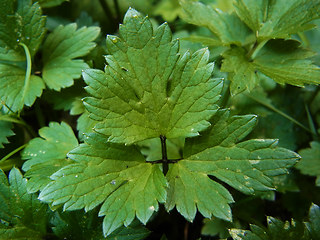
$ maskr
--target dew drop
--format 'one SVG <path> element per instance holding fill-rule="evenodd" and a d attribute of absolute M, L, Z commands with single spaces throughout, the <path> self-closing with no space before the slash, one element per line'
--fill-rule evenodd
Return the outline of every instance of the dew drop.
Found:
<path fill-rule="evenodd" d="M 115 185 L 116 184 L 116 180 L 112 180 L 110 183 L 110 184 Z"/>
<path fill-rule="evenodd" d="M 154 206 L 150 206 L 149 209 L 149 210 L 154 211 L 155 209 L 155 207 Z"/>
<path fill-rule="evenodd" d="M 77 176 L 79 175 L 75 175 L 75 178 L 79 177 Z"/>

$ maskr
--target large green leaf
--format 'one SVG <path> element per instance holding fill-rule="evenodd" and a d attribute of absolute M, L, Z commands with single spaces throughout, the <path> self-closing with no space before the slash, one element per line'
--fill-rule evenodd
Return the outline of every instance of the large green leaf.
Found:
<path fill-rule="evenodd" d="M 182 19 L 192 24 L 206 27 L 220 39 L 221 43 L 220 45 L 229 45 L 233 44 L 240 45 L 245 45 L 254 41 L 254 36 L 252 32 L 240 19 L 236 14 L 232 13 L 231 14 L 222 12 L 216 9 L 209 5 L 205 5 L 199 2 L 192 1 L 188 0 L 180 0 L 183 10 Z"/>
<path fill-rule="evenodd" d="M 43 239 L 46 233 L 47 216 L 46 211 L 47 207 L 38 200 L 36 196 L 32 194 L 28 194 L 26 188 L 27 180 L 23 178 L 19 170 L 14 168 L 10 171 L 9 178 L 9 183 L 6 176 L 0 169 L 0 239 Z"/>
<path fill-rule="evenodd" d="M 234 6 L 238 15 L 256 34 L 259 40 L 277 38 L 286 38 L 291 34 L 292 34 L 304 31 L 313 26 L 309 23 L 313 20 L 320 17 L 320 0 L 289 0 L 291 1 L 283 0 L 236 0 Z"/>
<path fill-rule="evenodd" d="M 29 192 L 35 192 L 44 188 L 51 181 L 50 176 L 55 172 L 67 165 L 74 162 L 66 158 L 68 152 L 78 146 L 78 142 L 70 126 L 63 122 L 59 124 L 55 122 L 51 122 L 48 127 L 41 128 L 39 131 L 40 138 L 36 138 L 32 139 L 22 153 L 22 159 L 27 160 L 23 166 L 23 170 L 27 172 L 25 175 L 29 180 L 27 186 Z"/>
<path fill-rule="evenodd" d="M 166 192 L 165 188 L 167 184 L 159 165 L 155 164 L 146 163 L 141 153 L 133 147 L 126 147 L 119 145 L 107 143 L 106 138 L 100 134 L 92 133 L 86 138 L 86 143 L 69 153 L 69 157 L 77 163 L 66 166 L 51 176 L 52 182 L 47 185 L 42 191 L 39 197 L 42 201 L 50 202 L 54 205 L 64 204 L 64 210 L 72 210 L 84 208 L 87 212 L 103 202 L 99 215 L 104 216 L 103 227 L 104 234 L 108 235 L 122 225 L 128 226 L 133 220 L 135 216 L 144 224 L 148 221 L 154 211 L 158 210 L 158 202 L 164 202 L 166 198 Z"/>
<path fill-rule="evenodd" d="M 43 49 L 44 66 L 43 69 L 43 78 L 48 87 L 58 91 L 62 88 L 68 87 L 73 84 L 73 80 L 81 76 L 81 71 L 90 67 L 81 59 L 75 59 L 83 56 L 89 53 L 89 51 L 95 47 L 95 43 L 93 42 L 98 36 L 100 31 L 99 27 L 83 27 L 77 30 L 77 25 L 73 23 L 65 26 L 60 25 L 48 36 L 44 44 Z"/>
<path fill-rule="evenodd" d="M 278 141 L 274 140 L 256 139 L 239 142 L 251 131 L 255 124 L 255 116 L 251 115 L 229 117 L 229 111 L 219 111 L 214 117 L 212 121 L 212 126 L 199 137 L 187 139 L 183 156 L 185 158 L 177 163 L 172 164 L 167 175 L 169 183 L 168 197 L 166 204 L 167 209 L 171 209 L 175 206 L 180 213 L 191 221 L 195 216 L 196 212 L 196 208 L 207 218 L 213 216 L 230 221 L 232 216 L 228 204 L 234 201 L 228 191 L 220 184 L 210 179 L 209 176 L 213 176 L 242 192 L 248 194 L 254 194 L 255 192 L 273 190 L 272 178 L 270 177 L 287 173 L 286 168 L 293 166 L 298 158 L 298 155 L 286 149 L 276 147 Z"/>
<path fill-rule="evenodd" d="M 108 64 L 103 72 L 99 70 L 86 70 L 83 75 L 88 86 L 87 91 L 92 96 L 85 99 L 84 104 L 90 113 L 90 117 L 100 122 L 95 126 L 95 131 L 110 136 L 109 141 L 129 144 L 162 135 L 168 138 L 187 137 L 195 136 L 210 125 L 208 121 L 218 108 L 217 103 L 222 85 L 220 80 L 212 79 L 211 75 L 213 67 L 212 63 L 208 64 L 209 53 L 207 49 L 200 50 L 192 55 L 188 52 L 180 57 L 178 52 L 179 44 L 177 40 L 172 41 L 170 29 L 166 23 L 154 30 L 148 17 L 143 17 L 137 11 L 129 9 L 124 19 L 124 24 L 120 26 L 119 37 L 113 36 L 107 36 L 107 46 L 110 54 L 106 58 Z"/>
<path fill-rule="evenodd" d="M 38 48 L 41 43 L 45 33 L 45 24 L 46 20 L 42 13 L 41 9 L 38 3 L 32 4 L 32 0 L 3 0 L 0 4 L 0 60 L 17 61 L 25 61 L 25 54 L 23 48 L 18 43 L 24 43 L 29 49 L 32 57 L 35 54 Z"/>

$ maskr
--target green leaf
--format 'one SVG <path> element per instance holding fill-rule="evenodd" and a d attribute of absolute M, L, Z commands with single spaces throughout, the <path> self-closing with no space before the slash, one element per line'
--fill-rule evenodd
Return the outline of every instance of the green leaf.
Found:
<path fill-rule="evenodd" d="M 85 214 L 83 211 L 63 212 L 56 211 L 54 216 L 51 221 L 52 225 L 53 225 L 52 229 L 56 236 L 57 236 L 61 239 L 76 239 L 81 240 L 92 239 L 96 240 L 100 239 L 104 239 L 101 228 L 102 218 L 97 218 L 96 211 L 91 211 Z M 116 230 L 108 236 L 107 240 L 138 240 L 143 239 L 149 235 L 149 231 L 138 221 L 134 220 L 129 226 L 125 227 L 123 226 Z"/>
<path fill-rule="evenodd" d="M 73 80 L 81 76 L 81 71 L 90 67 L 81 59 L 74 59 L 77 58 L 82 57 L 89 53 L 89 51 L 95 47 L 95 43 L 93 42 L 98 36 L 100 31 L 100 27 L 83 27 L 77 30 L 77 25 L 74 23 L 64 26 L 58 26 L 47 38 L 43 47 L 43 58 L 44 64 L 42 76 L 48 87 L 57 91 L 63 88 L 73 85 Z"/>
<path fill-rule="evenodd" d="M 309 217 L 309 221 L 305 223 L 307 228 L 309 231 L 312 238 L 313 239 L 319 239 L 320 237 L 320 209 L 318 205 L 312 204 L 311 208 L 310 206 Z"/>
<path fill-rule="evenodd" d="M 99 121 L 95 127 L 95 131 L 110 136 L 108 141 L 131 144 L 143 140 L 163 135 L 169 138 L 188 137 L 195 136 L 210 125 L 208 120 L 218 109 L 217 103 L 222 85 L 221 80 L 211 79 L 213 64 L 208 62 L 209 53 L 207 49 L 199 50 L 191 56 L 188 52 L 180 58 L 178 52 L 179 45 L 177 40 L 172 41 L 170 29 L 166 23 L 157 28 L 154 32 L 150 21 L 147 17 L 143 18 L 136 10 L 129 9 L 124 19 L 124 24 L 120 26 L 119 37 L 107 36 L 107 45 L 110 55 L 106 57 L 107 65 L 104 72 L 97 70 L 85 70 L 83 77 L 88 85 L 86 89 L 92 97 L 86 98 L 84 103 L 89 112 L 92 119 Z"/>
<path fill-rule="evenodd" d="M 13 168 L 10 172 L 9 177 L 9 183 L 6 176 L 0 169 L 0 233 L 1 239 L 43 239 L 46 233 L 46 226 L 47 218 L 46 211 L 47 207 L 38 200 L 36 196 L 32 194 L 28 194 L 26 188 L 27 180 L 23 178 L 23 177 L 18 169 Z"/>
<path fill-rule="evenodd" d="M 25 55 L 23 49 L 18 43 L 24 43 L 29 49 L 31 56 L 34 56 L 41 43 L 45 33 L 45 25 L 46 21 L 45 16 L 42 16 L 42 12 L 38 3 L 32 4 L 32 0 L 18 0 L 14 1 L 10 0 L 2 0 L 0 6 L 0 60 L 17 61 L 25 61 Z"/>
<path fill-rule="evenodd" d="M 292 34 L 304 31 L 312 27 L 309 23 L 313 20 L 320 17 L 320 0 L 293 0 L 289 1 L 283 0 L 272 1 L 256 0 L 236 0 L 234 5 L 236 12 L 243 22 L 245 22 L 256 34 L 259 41 L 266 39 L 283 38 L 287 38 L 291 34 Z"/>
<path fill-rule="evenodd" d="M 164 20 L 170 22 L 174 21 L 177 17 L 179 17 L 181 11 L 181 7 L 179 4 L 179 0 L 161 0 L 155 7 L 154 15 L 161 15 Z"/>
<path fill-rule="evenodd" d="M 89 114 L 87 110 L 85 110 L 83 114 L 77 119 L 77 130 L 79 131 L 78 135 L 80 140 L 83 141 L 83 139 L 85 136 L 85 134 L 93 132 L 94 127 L 98 122 L 94 120 L 89 117 Z"/>
<path fill-rule="evenodd" d="M 251 230 L 231 229 L 228 231 L 234 240 L 277 240 L 281 239 L 300 240 L 309 240 L 310 236 L 305 226 L 300 222 L 296 222 L 292 218 L 291 223 L 287 221 L 283 222 L 279 220 L 272 217 L 268 217 L 267 220 L 268 225 L 268 229 L 264 229 L 256 225 L 250 225 Z"/>
<path fill-rule="evenodd" d="M 318 186 L 320 186 L 320 142 L 315 141 L 310 143 L 310 148 L 303 149 L 299 151 L 300 156 L 301 154 L 302 159 L 297 163 L 296 168 L 298 169 L 304 174 L 317 177 L 316 184 Z"/>
<path fill-rule="evenodd" d="M 227 51 L 223 55 L 224 59 L 221 67 L 221 71 L 230 73 L 229 78 L 231 81 L 231 91 L 233 95 L 248 89 L 250 92 L 259 82 L 259 72 L 263 73 L 271 78 L 275 81 L 281 84 L 289 84 L 297 86 L 302 86 L 305 84 L 320 84 L 320 68 L 312 63 L 312 61 L 307 59 L 311 57 L 315 54 L 314 53 L 299 46 L 300 43 L 294 40 L 270 40 L 257 54 L 253 60 L 251 61 L 244 48 L 234 47 Z"/>
<path fill-rule="evenodd" d="M 232 13 L 231 14 L 222 12 L 216 9 L 209 5 L 205 5 L 201 3 L 188 0 L 181 0 L 180 2 L 183 9 L 182 19 L 189 23 L 200 26 L 206 27 L 219 38 L 221 42 L 220 45 L 228 45 L 235 44 L 240 46 L 245 45 L 254 41 L 254 36 L 252 32 L 240 19 L 236 14 Z"/>
<path fill-rule="evenodd" d="M 110 234 L 122 225 L 128 226 L 133 220 L 135 216 L 144 224 L 148 221 L 154 211 L 157 211 L 159 207 L 158 202 L 164 202 L 166 198 L 166 189 L 167 184 L 159 165 L 155 164 L 146 163 L 144 158 L 136 148 L 107 143 L 106 138 L 99 134 L 93 133 L 87 136 L 86 143 L 77 148 L 67 155 L 77 163 L 66 166 L 51 176 L 52 182 L 47 185 L 40 193 L 39 199 L 57 205 L 64 204 L 64 210 L 74 210 L 84 208 L 88 211 L 103 203 L 100 209 L 99 216 L 105 216 L 103 222 L 103 231 L 105 236 Z"/>
<path fill-rule="evenodd" d="M 45 86 L 41 78 L 37 76 L 33 75 L 30 76 L 29 83 L 25 79 L 26 71 L 18 66 L 2 63 L 4 64 L 0 64 L 0 85 L 2 86 L 0 89 L 0 97 L 2 101 L 6 103 L 6 104 L 12 111 L 16 112 L 22 109 L 24 105 L 31 106 L 34 102 L 37 97 L 41 96 L 43 90 Z"/>
<path fill-rule="evenodd" d="M 55 122 L 51 122 L 48 127 L 44 127 L 39 130 L 39 134 L 41 138 L 36 138 L 32 139 L 22 153 L 22 159 L 27 160 L 23 165 L 23 169 L 26 173 L 25 175 L 29 180 L 27 186 L 29 192 L 35 192 L 44 188 L 47 184 L 51 182 L 50 177 L 53 173 L 64 167 L 74 162 L 66 158 L 68 152 L 78 146 L 78 142 L 70 126 L 63 122 L 60 124 Z"/>
<path fill-rule="evenodd" d="M 0 120 L 0 143 L 0 148 L 4 148 L 3 144 L 9 143 L 8 139 L 6 138 L 14 135 L 16 134 L 12 131 L 13 125 L 11 122 Z M 3 115 L 0 110 L 0 119 Z"/>
<path fill-rule="evenodd" d="M 229 222 L 227 222 L 217 218 L 212 218 L 214 219 L 204 219 L 203 222 L 203 226 L 201 230 L 201 234 L 207 236 L 219 236 L 219 238 L 226 238 L 230 236 L 228 232 L 228 229 L 232 226 L 234 226 Z"/>
<path fill-rule="evenodd" d="M 178 211 L 189 220 L 193 219 L 196 213 L 196 207 L 207 218 L 214 216 L 231 222 L 231 212 L 228 204 L 233 201 L 231 196 L 227 190 L 220 184 L 210 179 L 209 175 L 217 178 L 243 193 L 250 194 L 261 191 L 274 190 L 271 177 L 287 173 L 286 168 L 293 166 L 298 158 L 298 155 L 286 149 L 276 147 L 278 141 L 274 140 L 256 139 L 239 142 L 249 133 L 255 125 L 255 116 L 251 115 L 229 117 L 229 112 L 224 110 L 217 113 L 213 118 L 211 122 L 211 127 L 207 130 L 199 137 L 186 139 L 183 155 L 184 159 L 170 166 L 167 176 L 169 183 L 168 197 L 166 204 L 167 209 L 171 209 L 176 205 Z"/>
<path fill-rule="evenodd" d="M 48 8 L 57 6 L 68 0 L 38 0 L 39 3 L 42 8 Z"/>

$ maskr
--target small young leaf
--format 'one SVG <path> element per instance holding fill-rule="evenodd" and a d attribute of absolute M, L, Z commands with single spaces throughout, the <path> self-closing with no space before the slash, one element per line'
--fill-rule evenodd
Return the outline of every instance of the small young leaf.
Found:
<path fill-rule="evenodd" d="M 95 47 L 95 43 L 93 42 L 98 36 L 100 31 L 99 27 L 83 27 L 77 30 L 77 25 L 74 23 L 66 26 L 59 26 L 49 35 L 44 44 L 43 49 L 44 64 L 43 73 L 43 79 L 49 88 L 59 91 L 62 88 L 68 87 L 73 84 L 73 80 L 81 76 L 81 71 L 90 67 L 81 59 L 75 59 L 83 56 L 89 53 L 90 50 Z"/>
<path fill-rule="evenodd" d="M 63 122 L 59 124 L 55 122 L 51 122 L 48 127 L 41 128 L 39 131 L 40 138 L 36 138 L 32 139 L 22 153 L 22 159 L 27 160 L 23 166 L 23 170 L 27 172 L 25 175 L 29 180 L 27 186 L 29 192 L 35 192 L 44 188 L 51 181 L 50 176 L 61 168 L 69 164 L 73 163 L 71 160 L 66 158 L 68 152 L 78 146 L 78 142 L 70 126 Z"/>
<path fill-rule="evenodd" d="M 103 202 L 99 215 L 104 216 L 103 229 L 105 235 L 109 235 L 116 229 L 123 225 L 128 226 L 133 220 L 135 216 L 143 223 L 145 224 L 151 216 L 153 212 L 158 210 L 158 202 L 164 202 L 166 198 L 166 193 L 165 188 L 167 184 L 164 176 L 157 164 L 146 163 L 141 153 L 133 147 L 126 147 L 119 145 L 107 143 L 106 138 L 101 134 L 93 133 L 87 136 L 86 143 L 82 144 L 77 148 L 69 153 L 69 157 L 78 163 L 69 165 L 55 173 L 50 178 L 55 181 L 48 184 L 41 192 L 39 198 L 44 201 L 50 202 L 54 205 L 64 204 L 64 210 L 74 210 L 84 208 L 87 212 Z"/>
<path fill-rule="evenodd" d="M 91 96 L 85 99 L 84 103 L 89 112 L 92 119 L 99 121 L 94 130 L 109 136 L 109 141 L 129 144 L 163 135 L 168 138 L 187 137 L 195 136 L 210 125 L 208 120 L 218 109 L 216 103 L 219 99 L 219 95 L 222 86 L 221 80 L 211 79 L 213 64 L 208 64 L 209 53 L 207 49 L 199 50 L 191 56 L 188 52 L 179 58 L 178 50 L 179 46 L 177 40 L 172 41 L 170 29 L 166 23 L 157 28 L 155 33 L 148 17 L 143 17 L 137 11 L 129 9 L 124 19 L 124 24 L 120 26 L 120 37 L 107 36 L 107 47 L 112 55 L 106 56 L 107 64 L 104 72 L 97 70 L 85 70 L 83 77 L 88 85 L 86 89 Z"/>
<path fill-rule="evenodd" d="M 318 177 L 317 178 L 316 183 L 317 186 L 320 186 L 320 142 L 315 141 L 310 143 L 310 148 L 303 149 L 299 151 L 300 156 L 301 154 L 302 160 L 297 163 L 296 168 L 300 170 L 303 174 L 309 175 Z"/>
<path fill-rule="evenodd" d="M 26 188 L 27 180 L 23 178 L 19 170 L 14 168 L 10 171 L 9 178 L 9 183 L 6 176 L 0 169 L 0 239 L 43 239 L 46 233 L 47 214 L 46 213 L 47 206 L 41 203 L 34 194 L 28 194 Z"/>

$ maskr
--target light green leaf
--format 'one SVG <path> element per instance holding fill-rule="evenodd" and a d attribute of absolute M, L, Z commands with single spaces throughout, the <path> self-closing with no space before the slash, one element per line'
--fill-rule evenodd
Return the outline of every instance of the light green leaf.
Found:
<path fill-rule="evenodd" d="M 234 47 L 227 51 L 223 55 L 224 59 L 221 67 L 221 71 L 230 73 L 229 78 L 231 81 L 231 91 L 234 95 L 247 89 L 250 91 L 259 83 L 259 72 L 263 73 L 271 78 L 275 81 L 281 84 L 289 84 L 297 86 L 302 86 L 306 84 L 320 84 L 320 68 L 312 63 L 312 61 L 307 59 L 311 57 L 315 54 L 314 53 L 299 46 L 299 42 L 292 40 L 270 40 L 258 53 L 255 58 L 251 60 L 244 49 L 239 47 Z"/>
<path fill-rule="evenodd" d="M 0 6 L 0 60 L 17 61 L 25 61 L 25 55 L 23 49 L 18 43 L 24 43 L 29 49 L 31 56 L 34 56 L 41 43 L 45 33 L 45 24 L 46 20 L 42 13 L 41 9 L 38 3 L 32 4 L 32 0 L 2 0 Z"/>
<path fill-rule="evenodd" d="M 231 212 L 228 204 L 233 201 L 231 196 L 225 188 L 220 184 L 210 179 L 208 175 L 213 176 L 242 192 L 248 194 L 252 194 L 256 192 L 274 190 L 271 177 L 287 173 L 286 168 L 293 166 L 298 158 L 298 155 L 286 149 L 276 147 L 278 141 L 274 140 L 257 139 L 240 142 L 251 131 L 255 124 L 255 116 L 251 115 L 229 117 L 229 112 L 224 110 L 217 113 L 212 119 L 210 128 L 201 134 L 203 136 L 186 139 L 183 156 L 185 158 L 177 163 L 171 164 L 167 176 L 169 183 L 168 197 L 166 205 L 169 210 L 176 206 L 178 211 L 190 221 L 194 218 L 196 211 L 196 206 L 205 217 L 209 218 L 213 215 L 214 216 L 231 222 Z"/>
<path fill-rule="evenodd" d="M 164 135 L 168 138 L 188 137 L 195 136 L 210 125 L 208 120 L 218 109 L 217 103 L 222 85 L 221 80 L 211 79 L 213 64 L 208 64 L 209 53 L 207 49 L 199 50 L 191 56 L 188 52 L 179 58 L 178 49 L 179 45 L 177 40 L 172 41 L 170 29 L 166 23 L 162 25 L 154 32 L 150 21 L 147 17 L 143 18 L 137 11 L 130 9 L 127 13 L 119 31 L 120 37 L 107 36 L 107 45 L 110 55 L 106 57 L 108 64 L 103 72 L 99 70 L 86 70 L 83 75 L 85 81 L 89 85 L 86 89 L 92 97 L 86 98 L 84 103 L 89 112 L 92 119 L 99 121 L 94 130 L 109 136 L 109 141 L 131 144 L 139 141 Z"/>
<path fill-rule="evenodd" d="M 47 207 L 38 200 L 36 196 L 32 194 L 28 194 L 26 188 L 27 180 L 23 178 L 19 170 L 14 168 L 10 171 L 9 178 L 9 183 L 6 176 L 0 169 L 0 239 L 43 239 L 46 233 L 47 216 L 46 211 Z"/>
<path fill-rule="evenodd" d="M 318 177 L 317 178 L 317 183 L 319 183 L 320 183 L 320 142 L 315 141 L 310 143 L 310 148 L 303 149 L 299 151 L 300 156 L 301 154 L 302 159 L 297 163 L 296 168 L 300 170 L 303 174 L 309 175 Z M 316 185 L 320 186 L 319 184 Z"/>
<path fill-rule="evenodd" d="M 146 163 L 140 152 L 133 147 L 126 147 L 119 145 L 107 143 L 106 138 L 100 134 L 94 133 L 87 136 L 86 143 L 70 152 L 68 156 L 77 163 L 66 166 L 51 176 L 52 182 L 45 187 L 40 194 L 39 198 L 44 201 L 50 202 L 54 205 L 64 204 L 64 210 L 74 210 L 84 208 L 87 212 L 103 202 L 99 214 L 101 216 L 105 216 L 103 222 L 103 229 L 104 235 L 109 235 L 116 229 L 123 225 L 128 226 L 136 216 L 144 224 L 148 221 L 154 211 L 157 211 L 159 207 L 158 202 L 164 202 L 166 198 L 166 192 L 165 188 L 167 184 L 159 165 L 155 164 Z"/>
<path fill-rule="evenodd" d="M 6 103 L 6 104 L 11 110 L 15 112 L 21 110 L 24 105 L 31 106 L 34 102 L 37 97 L 41 96 L 43 90 L 45 86 L 41 78 L 35 75 L 31 75 L 29 80 L 29 84 L 25 85 L 25 77 L 26 73 L 25 70 L 17 66 L 9 64 L 4 64 L 0 64 L 0 86 L 1 84 L 0 93 L 0 97 L 2 101 Z"/>
<path fill-rule="evenodd" d="M 68 152 L 78 146 L 78 142 L 70 126 L 63 122 L 60 124 L 55 122 L 51 122 L 48 127 L 41 128 L 39 131 L 40 138 L 36 138 L 32 139 L 22 153 L 22 159 L 27 160 L 23 165 L 23 169 L 26 173 L 25 175 L 29 180 L 27 186 L 29 192 L 35 192 L 44 188 L 47 184 L 51 182 L 50 177 L 53 173 L 65 166 L 74 162 L 66 158 Z"/>
<path fill-rule="evenodd" d="M 59 91 L 62 88 L 68 87 L 73 84 L 73 80 L 81 76 L 81 71 L 90 67 L 81 59 L 74 59 L 84 56 L 89 53 L 89 51 L 95 47 L 95 43 L 93 42 L 98 36 L 100 31 L 100 27 L 83 27 L 77 30 L 77 25 L 74 23 L 64 26 L 58 26 L 47 38 L 44 44 L 43 49 L 44 66 L 42 75 L 45 82 L 49 88 Z"/>
<path fill-rule="evenodd" d="M 220 45 L 227 45 L 235 44 L 240 46 L 245 45 L 254 41 L 254 36 L 252 32 L 239 18 L 236 14 L 232 13 L 231 14 L 222 12 L 216 9 L 209 5 L 205 5 L 201 3 L 187 0 L 181 0 L 180 2 L 183 9 L 182 19 L 192 24 L 206 27 L 219 38 L 221 42 Z"/>
<path fill-rule="evenodd" d="M 175 20 L 180 14 L 181 10 L 181 6 L 179 4 L 179 0 L 161 0 L 155 7 L 154 15 L 161 15 L 165 21 L 171 22 Z"/>
<path fill-rule="evenodd" d="M 286 38 L 291 34 L 292 34 L 304 31 L 312 27 L 310 23 L 311 21 L 320 17 L 320 0 L 293 0 L 289 1 L 285 0 L 270 1 L 258 0 L 235 0 L 235 9 L 239 17 L 256 33 L 259 41 L 266 39 L 282 38 Z"/>
<path fill-rule="evenodd" d="M 231 229 L 228 231 L 234 240 L 277 240 L 281 239 L 300 240 L 309 240 L 310 236 L 306 228 L 303 224 L 292 219 L 290 223 L 289 221 L 283 222 L 272 217 L 268 217 L 267 220 L 268 225 L 268 229 L 264 229 L 256 225 L 250 225 L 251 230 Z"/>

